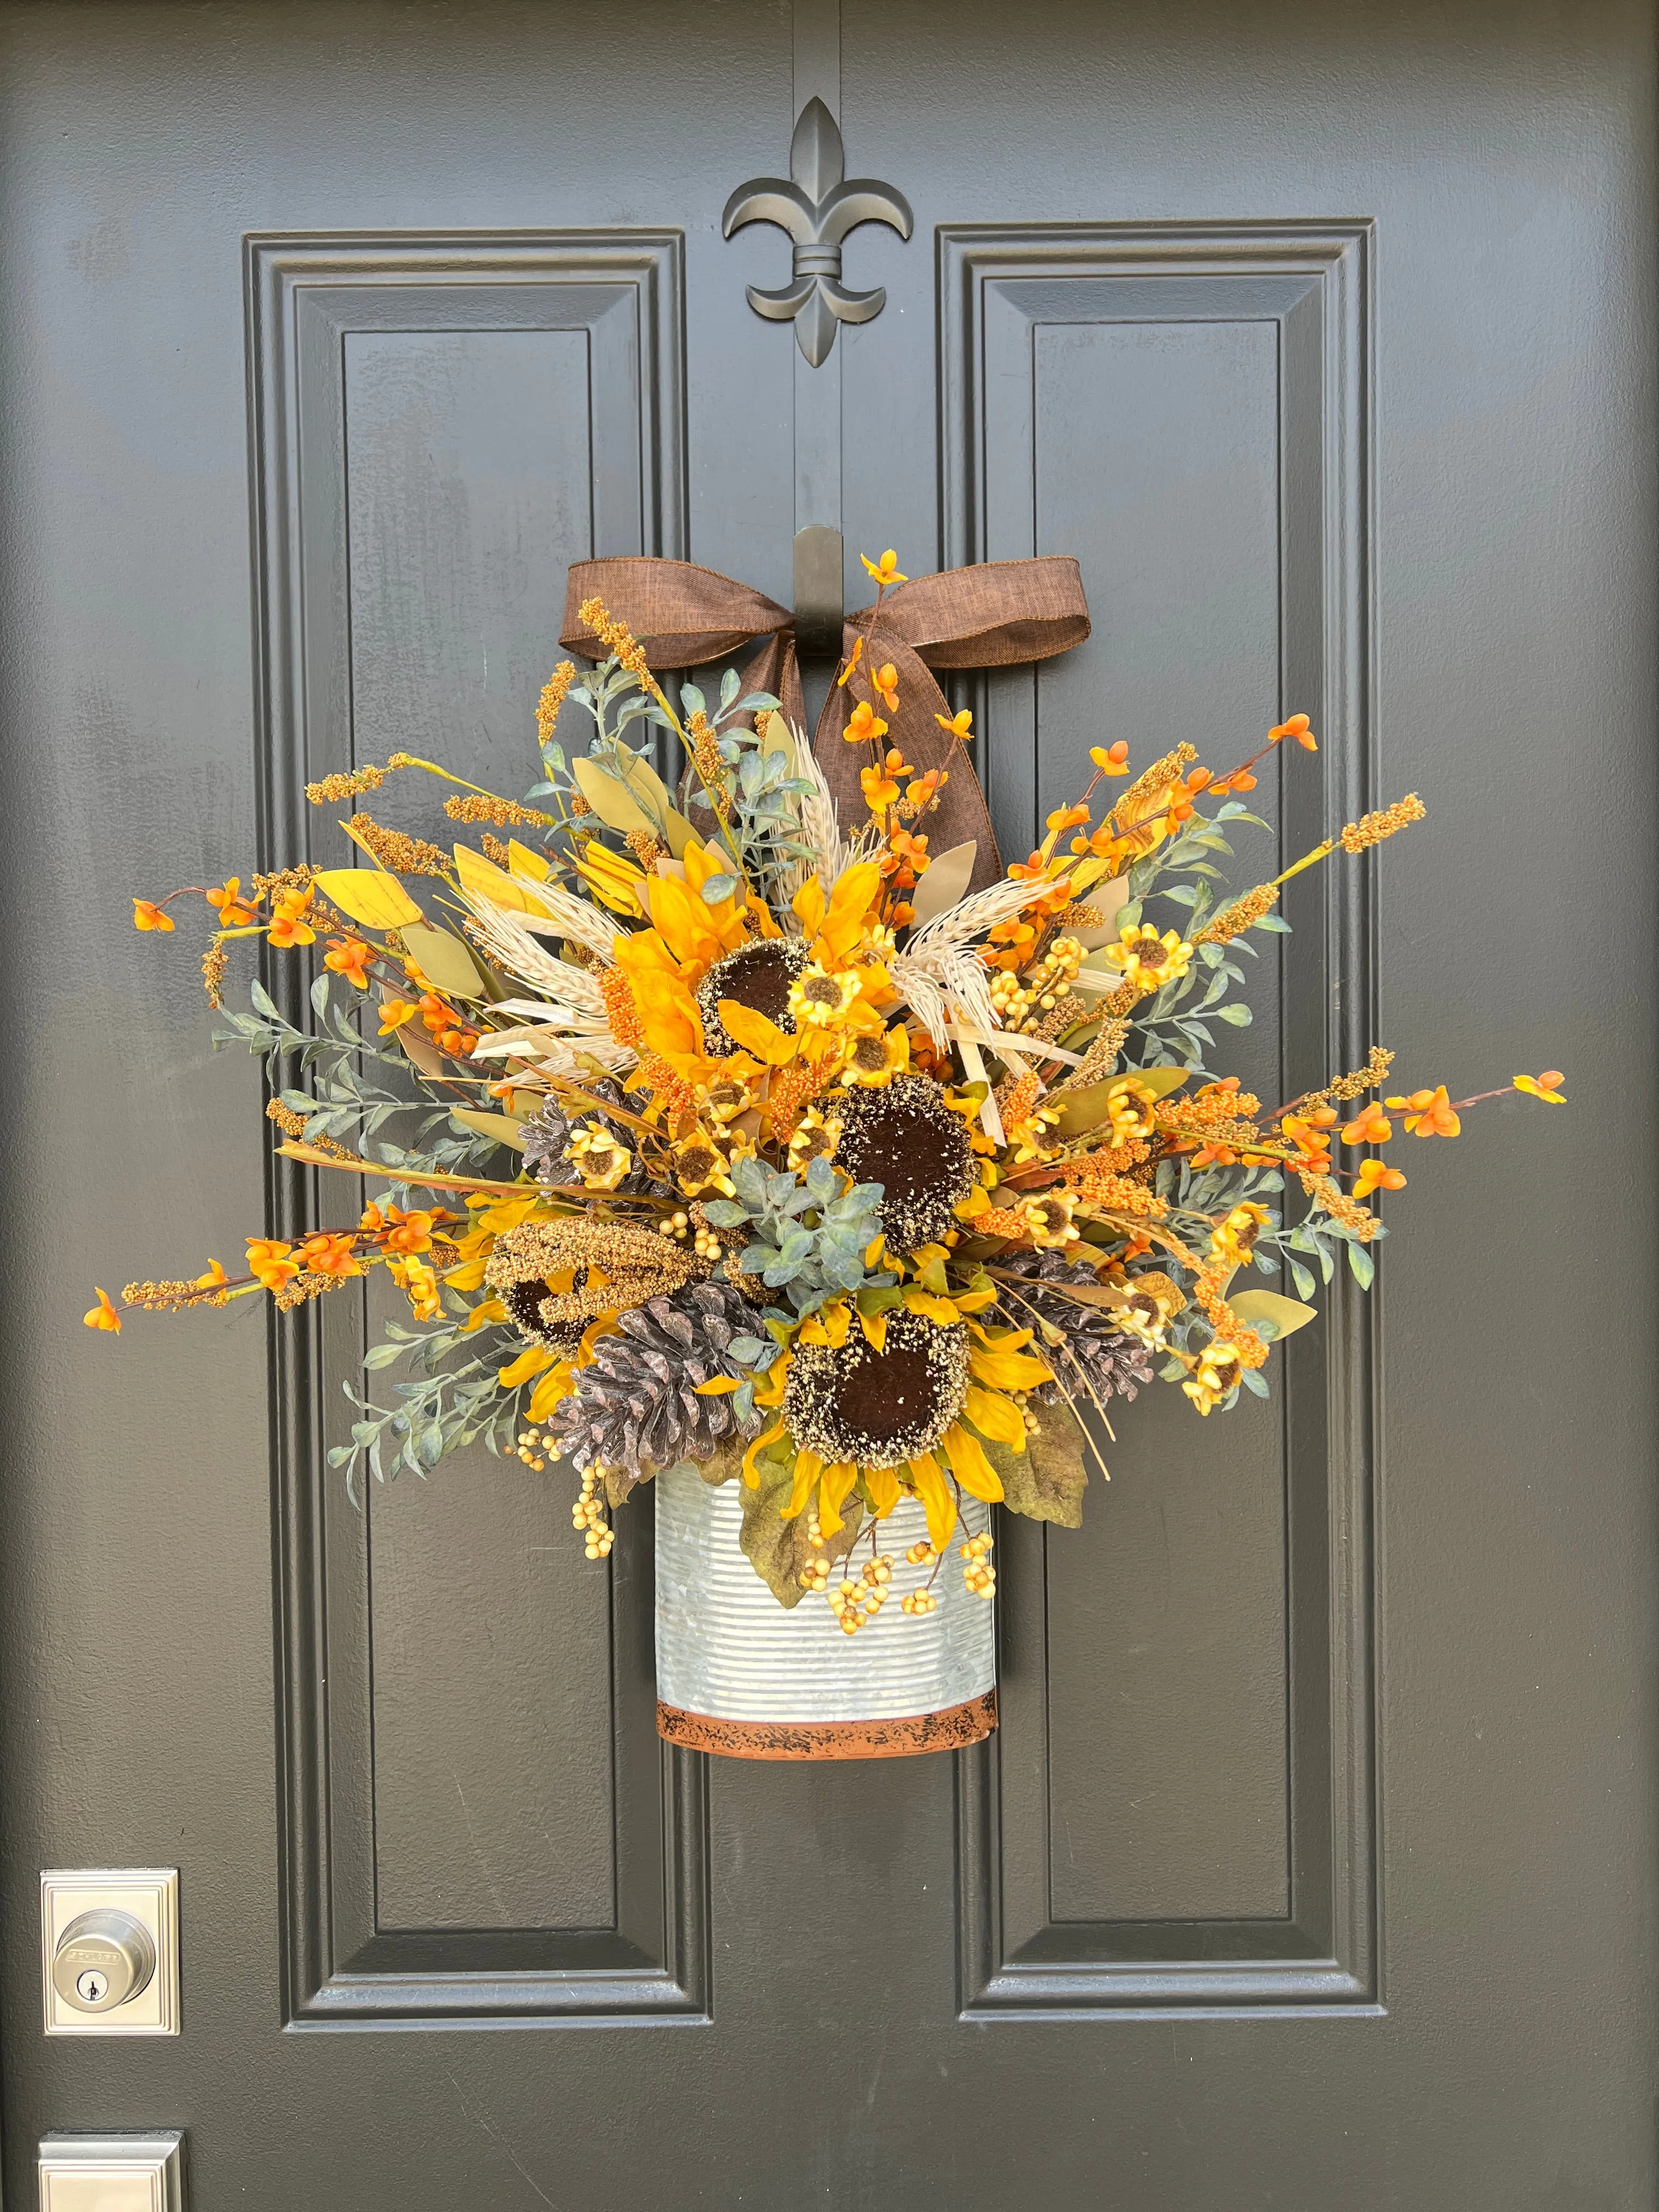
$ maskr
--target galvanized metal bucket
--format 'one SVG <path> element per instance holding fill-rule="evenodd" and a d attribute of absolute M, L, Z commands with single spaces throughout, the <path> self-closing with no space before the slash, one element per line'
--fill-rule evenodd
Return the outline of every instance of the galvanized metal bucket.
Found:
<path fill-rule="evenodd" d="M 956 1545 L 989 1527 L 989 1507 L 966 1498 L 960 1531 L 933 1583 L 938 1609 L 924 1615 L 905 1615 L 899 1601 L 931 1573 L 907 1563 L 904 1552 L 927 1534 L 921 1505 L 907 1498 L 882 1525 L 880 1548 L 895 1560 L 889 1602 L 857 1635 L 847 1635 L 822 1595 L 808 1595 L 793 1608 L 782 1607 L 738 1547 L 743 1507 L 737 1481 L 710 1487 L 691 1469 L 664 1472 L 652 1484 L 656 1515 L 656 1648 L 659 1732 L 670 1741 L 726 1755 L 775 1760 L 889 1757 L 958 1747 L 982 1738 L 996 1726 L 994 1605 L 966 1589 Z"/>

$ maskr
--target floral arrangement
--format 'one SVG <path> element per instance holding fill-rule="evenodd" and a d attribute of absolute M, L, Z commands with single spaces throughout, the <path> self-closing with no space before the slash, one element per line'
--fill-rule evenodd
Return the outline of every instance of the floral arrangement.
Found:
<path fill-rule="evenodd" d="M 683 1463 L 744 1486 L 744 1547 L 786 1606 L 823 1591 L 852 1634 L 885 1603 L 893 1577 L 880 1527 L 903 1495 L 921 1502 L 928 1531 L 903 1610 L 927 1613 L 964 1493 L 1073 1527 L 1109 1402 L 1164 1378 L 1203 1416 L 1267 1391 L 1271 1344 L 1304 1323 L 1339 1261 L 1370 1286 L 1381 1195 L 1407 1184 L 1384 1150 L 1395 1138 L 1453 1139 L 1468 1107 L 1441 1085 L 1390 1093 L 1391 1054 L 1277 1106 L 1206 1065 L 1220 1026 L 1243 1027 L 1252 937 L 1287 928 L 1274 908 L 1288 879 L 1337 853 L 1354 860 L 1425 811 L 1414 793 L 1353 823 L 1230 902 L 1217 889 L 1234 834 L 1267 827 L 1246 805 L 1263 758 L 1279 745 L 1317 749 L 1306 714 L 1285 720 L 1241 765 L 1214 774 L 1182 743 L 1136 772 L 1122 740 L 1092 750 L 1093 779 L 1006 877 L 973 891 L 974 847 L 930 853 L 930 822 L 953 768 L 917 772 L 887 740 L 898 678 L 856 642 L 838 672 L 866 812 L 842 821 L 803 732 L 728 672 L 714 703 L 689 683 L 672 702 L 630 630 L 592 600 L 580 619 L 610 653 L 589 674 L 562 662 L 539 700 L 540 778 L 522 801 L 495 796 L 407 753 L 309 786 L 314 805 L 355 803 L 405 771 L 447 780 L 446 813 L 480 841 L 441 847 L 386 828 L 360 809 L 342 823 L 365 865 L 295 868 L 134 903 L 139 930 L 173 932 L 174 902 L 200 896 L 213 915 L 203 975 L 216 1008 L 239 939 L 319 959 L 304 1030 L 260 987 L 216 1036 L 264 1056 L 283 1155 L 382 1186 L 358 1218 L 288 1241 L 249 1237 L 243 1272 L 127 1285 L 124 1308 L 166 1312 L 267 1293 L 286 1312 L 380 1267 L 409 1303 L 364 1364 L 412 1364 L 389 1409 L 354 1394 L 352 1438 L 329 1455 L 349 1480 L 425 1469 L 476 1439 L 540 1471 L 557 1459 L 580 1477 L 573 1514 L 591 1559 L 610 1552 L 612 1511 L 654 1474 Z M 988 1534 L 960 1547 L 969 1587 L 988 1598 L 995 1582 Z M 906 583 L 890 551 L 867 566 L 883 600 Z M 1562 1103 L 1555 1071 L 1497 1089 Z M 122 1310 L 100 1289 L 88 1324 L 118 1333 Z M 830 1571 L 864 1537 L 871 1557 L 857 1581 Z M 574 752 L 557 735 L 580 713 L 592 733 Z M 658 769 L 663 744 L 679 750 L 673 791 Z M 951 740 L 969 735 L 968 713 L 938 719 Z"/>

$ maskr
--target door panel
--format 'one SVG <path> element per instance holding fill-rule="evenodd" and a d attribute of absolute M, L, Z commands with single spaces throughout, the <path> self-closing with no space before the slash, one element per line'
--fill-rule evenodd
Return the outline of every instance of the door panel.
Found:
<path fill-rule="evenodd" d="M 1431 820 L 1364 872 L 1297 880 L 1231 1065 L 1275 1098 L 1395 1042 L 1401 1078 L 1477 1088 L 1547 1060 L 1638 1118 L 1653 1088 L 1653 18 L 1631 4 L 1091 4 L 929 9 L 913 0 L 653 0 L 602 16 L 544 4 L 12 4 L 0 14 L 0 485 L 9 1224 L 0 1575 L 0 2057 L 8 2201 L 28 2203 L 43 2130 L 185 2125 L 197 2211 L 723 2205 L 1502 2212 L 1654 2202 L 1651 1185 L 1568 1122 L 1499 1114 L 1414 1157 L 1372 1298 L 1349 1284 L 1289 1347 L 1270 1403 L 1201 1423 L 1162 1389 L 1123 1407 L 1077 1534 L 1016 1522 L 1000 1536 L 1002 1729 L 971 1753 L 817 1771 L 665 1753 L 652 1726 L 650 1511 L 636 1501 L 606 1568 L 580 1559 L 565 1478 L 476 1455 L 351 1503 L 325 1463 L 374 1314 L 337 1297 L 272 1333 L 246 1308 L 96 1340 L 77 1326 L 88 1281 L 179 1271 L 312 1203 L 299 1170 L 264 1181 L 257 1068 L 212 1053 L 188 952 L 131 931 L 129 895 L 343 848 L 306 781 L 404 749 L 520 791 L 571 558 L 643 550 L 694 558 L 787 600 L 795 528 L 841 522 L 854 607 L 862 548 L 928 566 L 1075 551 L 1096 626 L 1074 653 L 966 685 L 1005 854 L 1026 850 L 1094 744 L 1127 736 L 1139 761 L 1188 736 L 1222 768 L 1285 711 L 1313 712 L 1323 749 L 1255 794 L 1292 854 L 1367 806 L 1419 789 Z M 184 2033 L 169 2043 L 44 2042 L 33 1911 L 41 1867 L 180 1866 Z M 846 277 L 888 298 L 816 371 L 743 298 L 787 266 L 777 230 L 720 235 L 728 192 L 786 164 L 793 116 L 813 92 L 837 109 L 850 167 L 905 193 L 915 233 L 855 232 Z M 383 819 L 432 836 L 430 792 L 405 777 L 375 796 Z"/>
<path fill-rule="evenodd" d="M 276 1341 L 282 1575 L 276 1589 L 288 1725 L 283 1778 L 288 2001 L 295 2021 L 601 2017 L 701 2011 L 704 2002 L 701 1767 L 661 1754 L 650 1676 L 650 1530 L 638 1516 L 611 1577 L 589 1574 L 565 1499 L 477 1449 L 455 1462 L 437 1514 L 406 1486 L 349 1499 L 325 1454 L 349 1437 L 363 1352 L 387 1316 L 339 1297 Z M 445 758 L 489 788 L 521 787 L 526 705 L 539 692 L 572 560 L 684 550 L 684 259 L 676 234 L 580 232 L 526 239 L 257 239 L 246 250 L 255 378 L 254 474 L 266 808 L 282 851 L 334 858 L 339 833 L 304 797 L 307 782 L 402 751 Z M 321 1219 L 339 1200 L 315 1172 L 283 1166 L 276 1204 L 283 1222 Z M 431 792 L 407 776 L 374 804 L 391 826 L 425 829 Z M 307 1018 L 302 978 L 272 976 L 295 1021 Z"/>
<path fill-rule="evenodd" d="M 1376 2002 L 1373 1838 L 1350 1809 L 1370 1791 L 1373 1626 L 1366 1544 L 1374 1445 L 1369 1382 L 1376 1308 L 1338 1282 L 1321 1328 L 1290 1345 L 1279 1401 L 1194 1432 L 1186 1407 L 1154 1390 L 1125 1416 L 1121 1487 L 1097 1503 L 1079 1543 L 1016 1526 L 1005 1532 L 1003 1723 L 999 1742 L 963 1768 L 964 1998 L 974 2010 Z M 988 686 L 994 801 L 1029 845 L 1046 813 L 1087 778 L 1087 747 L 1126 734 L 1139 751 L 1188 738 L 1222 769 L 1243 754 L 1236 734 L 1321 698 L 1324 746 L 1316 764 L 1297 756 L 1254 795 L 1294 855 L 1370 803 L 1371 514 L 1368 318 L 1374 240 L 1369 226 L 1238 225 L 1224 229 L 1163 226 L 974 227 L 940 233 L 942 459 L 948 534 L 961 560 L 1078 550 L 1097 617 L 1091 640 L 1064 659 Z M 1227 1065 L 1264 1097 L 1291 1097 L 1364 1060 L 1372 921 L 1351 876 L 1292 883 L 1283 906 L 1295 933 L 1261 955 L 1251 1031 L 1228 1043 Z M 1266 841 L 1245 826 L 1234 837 L 1240 883 L 1258 880 Z"/>

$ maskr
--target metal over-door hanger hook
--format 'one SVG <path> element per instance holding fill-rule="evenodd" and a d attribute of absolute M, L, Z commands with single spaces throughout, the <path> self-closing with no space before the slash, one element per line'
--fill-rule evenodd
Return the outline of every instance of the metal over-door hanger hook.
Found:
<path fill-rule="evenodd" d="M 757 177 L 737 189 L 724 210 L 722 227 L 725 236 L 753 222 L 769 222 L 787 231 L 793 244 L 792 283 L 775 291 L 750 285 L 746 296 L 753 310 L 769 320 L 793 320 L 799 347 L 810 365 L 820 367 L 832 351 L 838 322 L 865 323 L 878 316 L 885 302 L 884 288 L 854 291 L 841 283 L 842 241 L 855 227 L 872 221 L 887 223 L 908 240 L 915 226 L 911 209 L 900 193 L 872 179 L 845 179 L 844 146 L 836 121 L 821 99 L 814 97 L 802 110 L 794 130 L 790 155 L 791 180 Z"/>

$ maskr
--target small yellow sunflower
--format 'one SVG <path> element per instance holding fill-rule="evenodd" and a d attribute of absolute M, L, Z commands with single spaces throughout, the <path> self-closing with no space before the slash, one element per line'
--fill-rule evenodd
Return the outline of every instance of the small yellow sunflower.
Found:
<path fill-rule="evenodd" d="M 1152 924 L 1144 923 L 1124 927 L 1118 945 L 1108 948 L 1104 958 L 1123 972 L 1125 979 L 1152 990 L 1185 975 L 1191 963 L 1194 947 L 1172 929 L 1160 935 Z"/>

